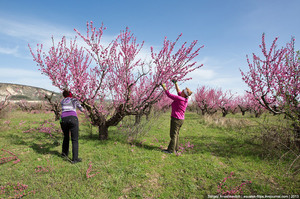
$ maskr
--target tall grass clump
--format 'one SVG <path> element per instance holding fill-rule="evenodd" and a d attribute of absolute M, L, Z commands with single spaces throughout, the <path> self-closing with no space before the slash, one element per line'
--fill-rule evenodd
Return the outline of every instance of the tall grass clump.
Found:
<path fill-rule="evenodd" d="M 136 117 L 132 115 L 130 116 L 126 116 L 118 125 L 116 130 L 115 131 L 120 137 L 121 135 L 122 139 L 127 140 L 129 143 L 134 142 L 145 136 L 147 136 L 153 126 L 159 121 L 161 116 L 163 112 L 156 112 L 155 114 L 153 113 L 141 118 L 138 123 L 136 120 Z"/>
<path fill-rule="evenodd" d="M 218 115 L 217 113 L 215 114 L 211 114 L 201 115 L 199 116 L 201 123 L 202 123 L 211 127 L 221 128 L 234 129 L 240 128 L 244 128 L 250 125 L 251 125 L 251 121 L 249 119 L 241 117 L 237 118 L 238 117 L 221 117 L 219 113 Z"/>

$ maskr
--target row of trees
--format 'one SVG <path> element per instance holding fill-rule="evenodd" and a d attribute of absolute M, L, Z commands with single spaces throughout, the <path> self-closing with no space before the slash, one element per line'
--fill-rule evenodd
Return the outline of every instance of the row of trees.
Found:
<path fill-rule="evenodd" d="M 88 112 L 87 116 L 91 119 L 92 125 L 99 126 L 99 139 L 107 139 L 109 126 L 116 125 L 127 115 L 135 115 L 137 123 L 142 115 L 149 114 L 151 110 L 167 108 L 170 103 L 163 96 L 159 84 L 165 81 L 170 88 L 170 79 L 177 77 L 178 81 L 184 81 L 187 74 L 202 66 L 191 61 L 197 56 L 199 51 L 203 46 L 195 49 L 197 41 L 192 42 L 188 47 L 185 42 L 175 53 L 175 46 L 181 36 L 181 34 L 174 43 L 165 38 L 162 49 L 156 54 L 151 47 L 151 61 L 147 63 L 137 57 L 144 43 L 137 44 L 136 39 L 128 29 L 122 31 L 118 37 L 107 46 L 101 45 L 101 38 L 104 30 L 103 26 L 97 31 L 92 23 L 88 23 L 86 37 L 76 30 L 78 34 L 87 44 L 86 48 L 78 46 L 76 40 L 71 40 L 68 47 L 65 36 L 57 45 L 52 47 L 48 52 L 44 52 L 42 45 L 38 45 L 36 55 L 30 47 L 34 59 L 40 67 L 43 74 L 47 75 L 53 82 L 53 84 L 62 90 L 68 88 L 75 94 Z M 264 109 L 275 114 L 283 114 L 292 122 L 296 137 L 300 137 L 300 113 L 299 94 L 300 90 L 299 65 L 299 51 L 295 51 L 295 38 L 278 50 L 276 46 L 277 39 L 276 37 L 268 51 L 265 42 L 265 35 L 263 34 L 261 47 L 263 59 L 254 54 L 251 62 L 247 55 L 249 69 L 248 73 L 241 71 L 242 78 L 250 88 L 244 96 L 235 96 L 229 91 L 224 92 L 220 89 L 215 89 L 204 86 L 199 87 L 194 94 L 193 104 L 198 107 L 202 114 L 212 114 L 221 110 L 224 117 L 230 112 L 234 113 L 239 110 L 244 114 L 247 111 L 253 111 L 258 118 Z M 7 103 L 7 99 L 0 104 L 3 108 Z"/>
<path fill-rule="evenodd" d="M 265 42 L 265 33 L 262 36 L 262 43 L 260 46 L 262 53 L 262 58 L 255 54 L 253 54 L 252 62 L 247 55 L 247 60 L 249 68 L 248 72 L 241 71 L 242 78 L 249 88 L 248 92 L 244 96 L 234 97 L 232 93 L 228 92 L 224 92 L 220 89 L 207 88 L 206 86 L 199 87 L 195 94 L 195 101 L 203 113 L 214 113 L 218 108 L 223 110 L 223 112 L 226 116 L 227 109 L 230 108 L 234 111 L 235 107 L 240 106 L 241 111 L 244 112 L 243 110 L 250 106 L 251 109 L 260 108 L 262 107 L 267 110 L 275 114 L 285 114 L 290 119 L 296 122 L 299 121 L 300 116 L 299 113 L 300 72 L 299 65 L 300 62 L 299 51 L 295 51 L 295 40 L 294 38 L 282 48 L 278 49 L 276 47 L 277 38 L 275 38 L 269 50 L 267 48 Z"/>
<path fill-rule="evenodd" d="M 295 134 L 296 140 L 300 139 L 300 94 L 300 65 L 300 52 L 295 50 L 295 39 L 293 38 L 284 46 L 280 48 L 277 48 L 276 43 L 279 38 L 275 38 L 269 50 L 267 49 L 265 41 L 265 33 L 262 36 L 262 42 L 260 46 L 262 53 L 261 57 L 253 53 L 252 60 L 247 56 L 247 60 L 249 68 L 248 72 L 241 71 L 243 81 L 248 85 L 249 89 L 244 96 L 235 96 L 230 92 L 224 92 L 220 89 L 215 89 L 202 86 L 196 90 L 194 104 L 201 110 L 202 114 L 212 114 L 221 109 L 224 117 L 229 112 L 235 112 L 238 106 L 243 115 L 245 111 L 250 110 L 254 112 L 256 116 L 259 116 L 264 109 L 274 114 L 284 114 L 286 118 L 291 121 Z M 300 149 L 300 142 L 298 142 L 299 147 Z"/>
<path fill-rule="evenodd" d="M 120 33 L 110 44 L 106 45 L 102 44 L 102 36 L 105 29 L 103 25 L 97 30 L 92 23 L 87 23 L 87 31 L 85 36 L 75 29 L 80 38 L 85 42 L 87 47 L 77 45 L 77 38 L 68 42 L 64 36 L 60 42 L 49 49 L 44 52 L 43 45 L 37 44 L 36 54 L 29 45 L 34 60 L 40 68 L 41 72 L 52 80 L 53 85 L 62 90 L 68 88 L 74 93 L 83 105 L 92 124 L 99 127 L 99 139 L 108 139 L 108 128 L 117 124 L 127 115 L 141 115 L 157 102 L 161 99 L 163 91 L 160 88 L 160 83 L 165 82 L 167 87 L 171 86 L 170 80 L 176 76 L 179 81 L 186 81 L 187 74 L 202 66 L 196 64 L 193 60 L 198 54 L 202 47 L 196 47 L 198 41 L 194 41 L 188 46 L 186 42 L 180 47 L 175 47 L 181 36 L 180 34 L 174 43 L 165 38 L 162 49 L 156 52 L 151 46 L 151 60 L 147 62 L 140 59 L 139 55 L 144 43 L 138 43 L 134 35 L 130 32 L 128 28 Z"/>
<path fill-rule="evenodd" d="M 223 118 L 230 113 L 234 114 L 240 111 L 244 116 L 247 111 L 255 113 L 255 117 L 259 117 L 265 109 L 262 105 L 260 105 L 250 93 L 246 93 L 242 96 L 238 96 L 234 95 L 231 91 L 224 91 L 220 88 L 216 89 L 217 88 L 211 88 L 204 85 L 198 88 L 194 94 L 194 97 L 192 102 L 192 106 L 197 109 L 197 112 L 203 115 L 208 114 L 212 115 L 221 110 Z"/>
<path fill-rule="evenodd" d="M 138 117 L 150 110 L 152 106 L 162 98 L 162 91 L 158 86 L 163 82 L 167 82 L 167 87 L 171 87 L 169 80 L 177 76 L 178 81 L 184 81 L 187 74 L 202 66 L 192 62 L 202 47 L 195 48 L 197 41 L 192 42 L 188 47 L 185 42 L 176 52 L 175 47 L 181 35 L 173 43 L 165 38 L 162 49 L 157 52 L 151 47 L 151 59 L 148 63 L 138 58 L 144 42 L 139 44 L 128 28 L 120 33 L 109 45 L 104 46 L 101 41 L 104 29 L 103 25 L 97 30 L 92 23 L 87 23 L 87 32 L 85 36 L 75 29 L 80 38 L 86 43 L 87 47 L 78 47 L 76 39 L 70 41 L 68 46 L 65 36 L 57 45 L 53 45 L 48 52 L 44 51 L 42 45 L 38 45 L 36 53 L 30 48 L 31 53 L 41 69 L 41 72 L 50 78 L 55 86 L 62 90 L 68 88 L 75 93 L 86 109 L 93 124 L 99 127 L 99 139 L 107 139 L 108 133 L 108 127 L 118 124 L 126 115 L 134 115 Z M 248 93 L 241 97 L 236 97 L 230 92 L 224 92 L 219 89 L 213 89 L 203 86 L 197 89 L 195 96 L 195 102 L 203 114 L 211 114 L 221 109 L 224 117 L 230 111 L 234 112 L 238 106 L 243 113 L 251 108 L 258 116 L 263 108 L 275 114 L 285 114 L 293 123 L 295 130 L 299 135 L 300 124 L 299 103 L 300 82 L 299 77 L 299 52 L 295 51 L 294 38 L 285 46 L 279 49 L 276 48 L 277 37 L 268 51 L 265 42 L 265 37 L 263 33 L 261 47 L 263 59 L 253 53 L 252 62 L 247 55 L 249 71 L 245 72 L 241 71 L 242 78 L 249 87 Z M 107 103 L 109 98 L 111 103 Z"/>

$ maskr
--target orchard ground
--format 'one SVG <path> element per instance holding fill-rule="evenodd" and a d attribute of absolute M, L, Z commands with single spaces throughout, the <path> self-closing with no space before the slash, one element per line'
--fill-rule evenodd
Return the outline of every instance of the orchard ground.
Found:
<path fill-rule="evenodd" d="M 12 111 L 0 120 L 0 150 L 1 163 L 0 168 L 0 198 L 15 197 L 15 194 L 24 195 L 28 198 L 204 198 L 210 195 L 215 195 L 238 188 L 243 192 L 237 192 L 237 195 L 294 195 L 300 193 L 299 161 L 291 165 L 296 156 L 283 150 L 267 150 L 268 146 L 261 143 L 254 138 L 260 135 L 261 124 L 272 123 L 281 123 L 282 117 L 266 114 L 258 119 L 247 113 L 244 117 L 240 113 L 233 115 L 229 115 L 225 118 L 217 117 L 203 117 L 191 112 L 186 112 L 186 119 L 180 133 L 181 151 L 177 154 L 166 154 L 160 151 L 168 146 L 169 137 L 170 111 L 157 117 L 153 117 L 149 123 L 151 128 L 145 127 L 146 132 L 135 139 L 128 139 L 128 133 L 119 127 L 109 127 L 109 139 L 105 141 L 99 141 L 97 128 L 91 127 L 84 117 L 80 115 L 79 155 L 84 161 L 74 165 L 60 156 L 61 151 L 62 133 L 52 132 L 52 137 L 47 133 L 42 133 L 37 130 L 44 123 L 46 129 L 60 130 L 59 121 L 53 122 L 54 113 L 29 113 L 18 111 Z M 14 156 L 14 160 L 10 161 L 5 158 Z"/>

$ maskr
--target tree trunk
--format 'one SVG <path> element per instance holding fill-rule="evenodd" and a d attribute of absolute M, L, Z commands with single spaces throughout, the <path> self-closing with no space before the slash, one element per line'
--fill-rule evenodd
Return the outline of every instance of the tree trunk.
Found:
<path fill-rule="evenodd" d="M 99 139 L 102 140 L 107 140 L 108 138 L 108 126 L 105 124 L 101 125 L 98 126 L 99 130 Z"/>
<path fill-rule="evenodd" d="M 242 115 L 243 116 L 244 116 L 246 111 L 242 111 L 241 109 Z"/>
<path fill-rule="evenodd" d="M 227 110 L 224 108 L 222 108 L 222 117 L 226 117 L 227 113 L 228 115 L 228 110 Z"/>
<path fill-rule="evenodd" d="M 201 109 L 201 113 L 203 117 L 205 114 L 205 109 Z"/>
<path fill-rule="evenodd" d="M 150 119 L 150 115 L 153 109 L 153 106 L 151 105 L 149 106 L 147 111 L 144 112 L 146 113 L 144 113 L 146 117 L 146 120 L 149 121 Z"/>
<path fill-rule="evenodd" d="M 297 122 L 294 122 L 292 126 L 293 126 L 294 130 L 295 142 L 296 146 L 300 152 L 300 128 L 299 121 L 295 121 Z"/>
<path fill-rule="evenodd" d="M 149 121 L 150 121 L 150 113 L 148 114 L 147 112 L 146 116 L 146 120 Z"/>
<path fill-rule="evenodd" d="M 121 104 L 120 107 L 116 110 L 114 114 L 110 119 L 106 121 L 104 117 L 100 120 L 98 121 L 101 121 L 97 123 L 99 128 L 99 139 L 102 140 L 107 140 L 108 138 L 108 128 L 111 126 L 115 126 L 125 117 L 125 113 L 122 109 L 123 104 L 122 106 Z"/>
<path fill-rule="evenodd" d="M 226 117 L 227 113 L 228 112 L 222 112 L 222 117 Z"/>
<path fill-rule="evenodd" d="M 137 114 L 136 116 L 135 114 L 135 125 L 136 125 L 140 124 L 142 115 L 141 114 Z"/>
<path fill-rule="evenodd" d="M 60 112 L 55 112 L 55 121 L 61 120 L 60 119 L 60 114 L 61 116 Z"/>
<path fill-rule="evenodd" d="M 255 112 L 255 117 L 258 118 L 263 114 L 260 112 Z"/>

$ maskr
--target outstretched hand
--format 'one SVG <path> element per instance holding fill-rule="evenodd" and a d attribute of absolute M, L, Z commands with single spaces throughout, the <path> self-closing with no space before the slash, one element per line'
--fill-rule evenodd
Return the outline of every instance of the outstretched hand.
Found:
<path fill-rule="evenodd" d="M 163 82 L 161 85 L 165 91 L 166 89 L 167 91 L 166 86 Z"/>
<path fill-rule="evenodd" d="M 175 84 L 177 83 L 177 76 L 175 76 L 170 80 Z"/>

